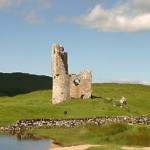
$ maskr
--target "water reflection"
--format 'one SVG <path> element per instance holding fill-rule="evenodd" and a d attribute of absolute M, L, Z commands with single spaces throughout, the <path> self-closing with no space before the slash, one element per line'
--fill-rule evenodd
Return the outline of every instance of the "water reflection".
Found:
<path fill-rule="evenodd" d="M 43 137 L 31 134 L 23 134 L 19 133 L 15 135 L 1 134 L 0 135 L 0 150 L 48 150 L 51 146 L 51 142 L 50 140 Z"/>
<path fill-rule="evenodd" d="M 41 140 L 46 139 L 48 138 L 37 135 L 31 134 L 22 133 L 18 133 L 17 132 L 16 137 L 18 141 L 21 140 Z"/>

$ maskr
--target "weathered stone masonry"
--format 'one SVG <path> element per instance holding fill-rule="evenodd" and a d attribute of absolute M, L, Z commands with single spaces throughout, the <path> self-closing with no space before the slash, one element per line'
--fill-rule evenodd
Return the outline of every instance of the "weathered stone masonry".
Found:
<path fill-rule="evenodd" d="M 83 71 L 78 75 L 72 74 L 72 75 L 68 73 L 68 59 L 67 52 L 65 52 L 63 46 L 62 46 L 58 44 L 54 44 L 52 47 L 52 70 L 53 84 L 53 88 L 52 103 L 55 104 L 68 100 L 72 98 L 80 98 L 87 99 L 91 97 L 92 93 L 91 87 L 92 79 L 92 72 L 88 70 L 89 71 Z"/>
<path fill-rule="evenodd" d="M 150 125 L 150 116 L 138 116 L 134 117 L 122 116 L 100 116 L 102 117 L 86 118 L 62 119 L 27 119 L 23 119 L 19 120 L 14 124 L 8 127 L 0 127 L 0 131 L 7 131 L 14 132 L 18 132 L 30 129 L 44 126 L 51 127 L 76 127 L 80 125 L 93 124 L 100 125 L 104 124 L 117 123 L 137 124 L 141 124 Z"/>

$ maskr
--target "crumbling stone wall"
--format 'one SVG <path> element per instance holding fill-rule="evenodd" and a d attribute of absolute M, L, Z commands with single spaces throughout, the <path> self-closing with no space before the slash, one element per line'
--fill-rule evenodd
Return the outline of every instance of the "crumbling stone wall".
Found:
<path fill-rule="evenodd" d="M 92 76 L 92 72 L 90 71 L 83 71 L 78 75 L 70 75 L 70 97 L 73 98 L 78 98 L 87 99 L 91 97 L 92 89 L 91 91 Z"/>
<path fill-rule="evenodd" d="M 138 116 L 134 117 L 124 116 L 100 116 L 102 117 L 86 118 L 80 118 L 62 119 L 43 119 L 45 118 L 37 119 L 23 119 L 19 120 L 14 124 L 8 127 L 0 127 L 0 131 L 17 131 L 21 131 L 34 128 L 37 127 L 47 126 L 50 127 L 64 127 L 62 126 L 69 127 L 76 127 L 80 125 L 93 124 L 100 125 L 104 124 L 119 123 L 136 124 L 146 125 L 150 125 L 150 116 Z"/>
<path fill-rule="evenodd" d="M 52 47 L 52 68 L 53 86 L 52 103 L 55 104 L 68 100 L 72 98 L 80 98 L 87 99 L 91 97 L 92 92 L 91 88 L 92 78 L 92 72 L 88 70 L 89 71 L 83 71 L 78 75 L 72 74 L 74 75 L 69 75 L 68 70 L 68 63 L 67 52 L 64 51 L 64 47 L 58 44 L 54 44 Z"/>

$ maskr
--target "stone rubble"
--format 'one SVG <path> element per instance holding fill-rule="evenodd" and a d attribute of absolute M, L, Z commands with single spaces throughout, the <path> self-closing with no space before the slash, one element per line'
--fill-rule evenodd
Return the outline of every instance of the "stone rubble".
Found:
<path fill-rule="evenodd" d="M 76 127 L 81 125 L 92 124 L 100 125 L 104 124 L 117 123 L 137 124 L 148 125 L 150 124 L 150 116 L 138 116 L 134 117 L 122 116 L 102 116 L 102 117 L 84 118 L 59 119 L 41 119 L 43 118 L 35 119 L 23 119 L 19 120 L 14 124 L 13 124 L 8 127 L 0 127 L 0 131 L 18 132 L 34 128 L 45 127 L 71 127 L 69 128 Z"/>

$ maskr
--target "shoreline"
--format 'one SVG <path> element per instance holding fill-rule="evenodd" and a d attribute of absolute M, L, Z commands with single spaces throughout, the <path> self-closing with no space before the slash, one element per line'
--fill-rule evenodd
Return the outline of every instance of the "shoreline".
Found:
<path fill-rule="evenodd" d="M 104 146 L 102 145 L 96 145 L 86 144 L 82 145 L 72 146 L 65 147 L 54 144 L 54 148 L 53 145 L 51 149 L 48 150 L 83 150 L 91 147 Z"/>
<path fill-rule="evenodd" d="M 48 150 L 84 150 L 91 147 L 104 147 L 107 145 L 96 145 L 88 144 L 73 146 L 64 147 L 54 144 L 55 145 L 53 148 L 53 145 L 51 149 Z M 124 150 L 150 150 L 150 147 L 138 147 L 130 146 L 132 147 L 128 146 L 122 146 L 121 149 Z"/>

